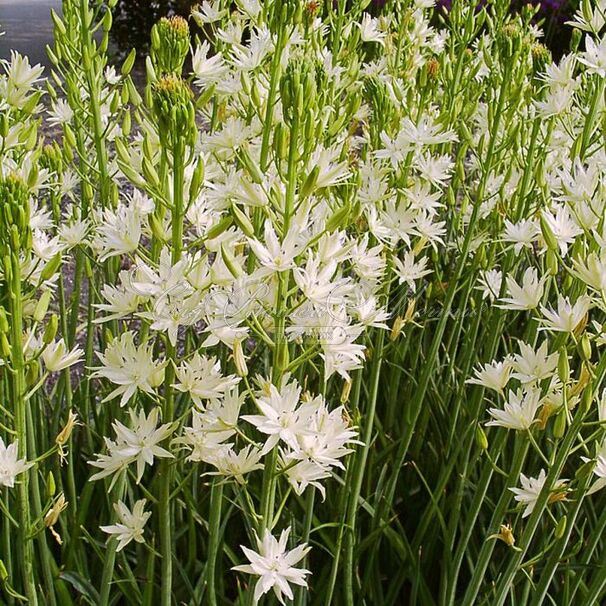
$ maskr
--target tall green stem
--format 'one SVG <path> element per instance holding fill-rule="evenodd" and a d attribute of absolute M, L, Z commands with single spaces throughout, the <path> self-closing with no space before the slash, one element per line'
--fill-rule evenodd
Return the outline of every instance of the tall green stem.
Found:
<path fill-rule="evenodd" d="M 21 274 L 19 256 L 16 250 L 10 256 L 11 278 L 8 296 L 11 321 L 11 373 L 13 405 L 15 412 L 15 426 L 18 443 L 19 458 L 28 458 L 27 414 L 25 395 L 25 363 L 23 353 L 23 328 L 22 305 Z M 21 570 L 25 592 L 30 606 L 37 606 L 38 601 L 33 564 L 34 554 L 31 536 L 31 521 L 29 491 L 29 471 L 22 474 L 18 483 L 18 508 L 19 530 L 22 558 L 22 565 Z"/>

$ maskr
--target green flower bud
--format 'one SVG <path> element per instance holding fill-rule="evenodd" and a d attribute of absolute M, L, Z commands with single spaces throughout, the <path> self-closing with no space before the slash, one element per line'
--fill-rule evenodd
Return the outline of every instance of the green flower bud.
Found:
<path fill-rule="evenodd" d="M 54 313 L 49 319 L 44 331 L 42 340 L 45 345 L 47 345 L 53 342 L 57 332 L 58 326 L 58 318 Z"/>
<path fill-rule="evenodd" d="M 163 18 L 153 26 L 151 34 L 151 58 L 158 75 L 169 74 L 181 74 L 184 62 L 189 50 L 190 38 L 189 26 L 186 20 L 178 15 L 173 17 Z"/>
<path fill-rule="evenodd" d="M 232 207 L 232 213 L 235 221 L 238 226 L 245 235 L 251 238 L 254 238 L 254 228 L 250 220 L 245 213 L 241 210 L 234 204 Z"/>
<path fill-rule="evenodd" d="M 0 333 L 4 334 L 8 333 L 10 329 L 6 312 L 5 308 L 0 306 Z"/>
<path fill-rule="evenodd" d="M 568 384 L 570 377 L 570 369 L 568 355 L 565 347 L 563 346 L 559 349 L 558 366 L 558 375 L 560 379 L 564 385 Z"/>
<path fill-rule="evenodd" d="M 189 143 L 193 143 L 193 138 L 197 132 L 197 127 L 195 121 L 195 112 L 192 100 L 193 96 L 191 89 L 183 79 L 177 76 L 170 74 L 159 79 L 153 86 L 153 107 L 158 121 L 158 125 L 162 143 L 170 147 L 174 146 L 176 142 L 184 140 Z"/>
<path fill-rule="evenodd" d="M 47 478 L 47 495 L 50 499 L 51 498 L 55 495 L 56 491 L 56 485 L 54 477 L 52 471 L 49 471 Z"/>
<path fill-rule="evenodd" d="M 47 313 L 52 294 L 50 290 L 46 289 L 43 293 L 36 305 L 34 312 L 33 317 L 36 322 L 41 322 L 44 318 Z"/>
<path fill-rule="evenodd" d="M 555 538 L 558 539 L 562 538 L 565 532 L 567 525 L 567 517 L 565 514 L 559 521 L 556 527 L 554 534 Z"/>
<path fill-rule="evenodd" d="M 476 427 L 475 438 L 478 445 L 482 450 L 486 450 L 488 447 L 488 440 L 486 435 L 482 427 L 478 424 Z"/>
<path fill-rule="evenodd" d="M 592 354 L 592 349 L 591 342 L 587 334 L 583 334 L 583 335 L 579 344 L 578 350 L 581 357 L 585 362 L 589 362 L 591 358 Z"/>
<path fill-rule="evenodd" d="M 40 374 L 40 366 L 37 361 L 33 360 L 28 363 L 26 369 L 25 381 L 28 386 L 32 386 L 36 384 Z"/>
<path fill-rule="evenodd" d="M 3 256 L 11 252 L 16 254 L 31 247 L 31 231 L 29 223 L 30 212 L 29 207 L 29 190 L 21 178 L 14 175 L 9 175 L 0 181 L 0 227 L 0 246 Z"/>

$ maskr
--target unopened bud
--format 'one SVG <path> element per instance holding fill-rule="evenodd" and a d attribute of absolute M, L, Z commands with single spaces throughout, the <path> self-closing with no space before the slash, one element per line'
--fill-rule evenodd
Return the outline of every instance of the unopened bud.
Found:
<path fill-rule="evenodd" d="M 241 377 L 246 377 L 248 374 L 248 370 L 245 356 L 243 351 L 241 338 L 234 341 L 233 355 L 237 373 Z"/>
<path fill-rule="evenodd" d="M 555 538 L 558 539 L 562 538 L 566 530 L 567 524 L 567 517 L 565 514 L 559 521 L 556 527 L 554 534 Z"/>
<path fill-rule="evenodd" d="M 57 332 L 58 326 L 58 318 L 54 313 L 49 319 L 44 331 L 42 340 L 44 345 L 48 345 L 53 342 Z"/>
<path fill-rule="evenodd" d="M 47 312 L 50 303 L 51 297 L 51 293 L 50 289 L 46 289 L 42 294 L 36 305 L 33 316 L 33 319 L 37 322 L 41 322 L 44 318 Z"/>

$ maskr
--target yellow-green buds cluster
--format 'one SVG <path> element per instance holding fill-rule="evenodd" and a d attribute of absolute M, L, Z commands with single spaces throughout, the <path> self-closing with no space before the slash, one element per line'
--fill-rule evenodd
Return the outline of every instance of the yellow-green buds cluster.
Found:
<path fill-rule="evenodd" d="M 160 19 L 153 27 L 151 33 L 151 57 L 157 75 L 170 74 L 181 74 L 184 62 L 188 52 L 190 43 L 190 34 L 188 22 L 179 16 Z"/>
<path fill-rule="evenodd" d="M 195 142 L 195 137 L 197 132 L 192 92 L 187 83 L 179 76 L 172 74 L 166 74 L 155 83 L 153 91 L 153 107 L 157 118 L 161 142 L 167 147 L 174 147 L 175 143 L 183 141 L 191 145 Z"/>
<path fill-rule="evenodd" d="M 314 107 L 317 90 L 313 66 L 308 63 L 296 61 L 291 61 L 287 67 L 286 72 L 281 81 L 280 88 L 283 110 L 287 123 L 293 120 L 296 113 L 301 119 L 306 111 Z"/>
<path fill-rule="evenodd" d="M 29 192 L 27 186 L 19 176 L 10 175 L 4 179 L 0 180 L 0 246 L 2 257 L 31 249 L 31 237 L 29 203 Z"/>

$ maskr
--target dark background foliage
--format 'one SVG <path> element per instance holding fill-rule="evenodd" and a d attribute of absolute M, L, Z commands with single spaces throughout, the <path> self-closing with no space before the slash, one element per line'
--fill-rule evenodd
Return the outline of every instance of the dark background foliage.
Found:
<path fill-rule="evenodd" d="M 186 17 L 189 13 L 196 0 L 119 0 L 114 15 L 114 26 L 112 32 L 115 43 L 120 52 L 125 52 L 134 47 L 140 56 L 144 56 L 148 48 L 151 28 L 160 17 L 176 14 Z M 540 9 L 537 15 L 545 32 L 545 42 L 556 58 L 561 56 L 569 47 L 571 28 L 565 25 L 565 21 L 570 19 L 579 4 L 579 0 L 511 0 L 512 10 L 518 10 L 526 4 L 540 5 Z M 373 0 L 370 10 L 377 13 L 382 10 L 385 0 Z M 451 0 L 438 0 L 438 10 L 449 8 Z"/>

